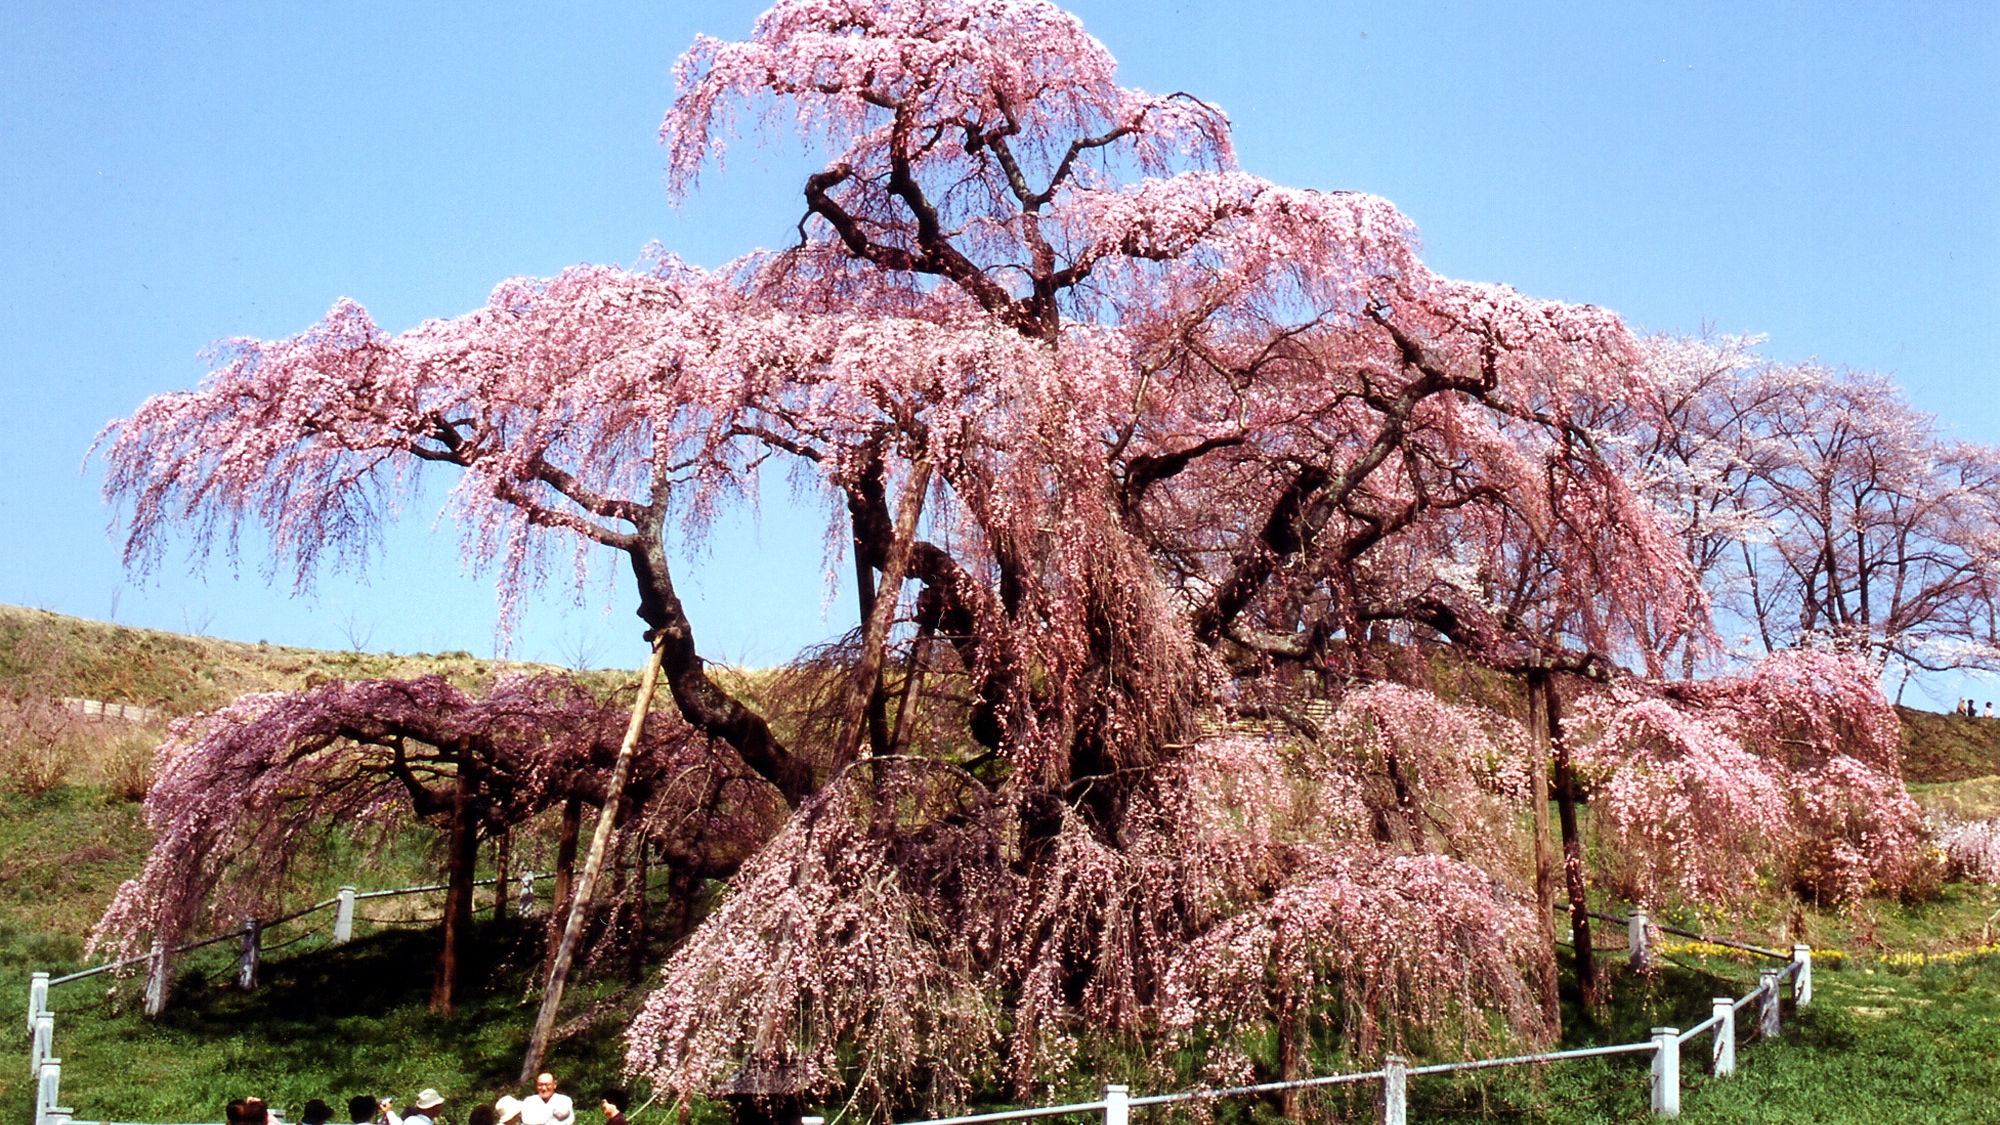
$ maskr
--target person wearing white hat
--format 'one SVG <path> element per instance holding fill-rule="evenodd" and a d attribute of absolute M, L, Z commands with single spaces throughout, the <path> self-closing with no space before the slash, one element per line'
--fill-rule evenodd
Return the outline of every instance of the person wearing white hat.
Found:
<path fill-rule="evenodd" d="M 403 1125 L 435 1125 L 435 1114 L 444 1104 L 444 1100 L 435 1088 L 426 1088 L 419 1093 L 413 1105 L 412 1111 L 402 1117 Z"/>

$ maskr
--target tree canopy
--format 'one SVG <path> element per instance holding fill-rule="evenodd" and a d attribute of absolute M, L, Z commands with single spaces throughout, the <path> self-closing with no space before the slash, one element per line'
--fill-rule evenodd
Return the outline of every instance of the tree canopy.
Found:
<path fill-rule="evenodd" d="M 349 301 L 291 340 L 228 342 L 199 390 L 154 398 L 107 431 L 108 495 L 129 506 L 127 558 L 143 567 L 184 527 L 205 543 L 259 526 L 302 585 L 330 552 L 366 552 L 424 469 L 449 466 L 468 556 L 496 567 L 505 597 L 608 548 L 628 566 L 687 740 L 712 739 L 791 811 L 743 868 L 727 901 L 676 954 L 631 1035 L 630 1068 L 680 1092 L 752 1087 L 953 1103 L 989 1079 L 1033 1089 L 1075 1059 L 1084 1029 L 1139 1036 L 1160 1065 L 1192 1037 L 1213 1046 L 1217 1081 L 1243 1076 L 1248 1023 L 1275 1020 L 1287 1070 L 1300 1066 L 1303 1013 L 1332 1011 L 1348 1045 L 1369 1053 L 1420 1024 L 1439 1036 L 1548 1035 L 1552 958 L 1511 813 L 1547 766 L 1539 742 L 1507 714 L 1392 684 L 1381 641 L 1423 642 L 1488 671 L 1625 683 L 1600 706 L 1597 770 L 1635 857 L 1635 891 L 1723 897 L 1780 850 L 1795 881 L 1849 892 L 1908 879 L 1912 832 L 1870 670 L 1839 661 L 1778 665 L 1730 685 L 1670 690 L 1622 672 L 1713 649 L 1701 560 L 1663 509 L 1634 438 L 1676 425 L 1657 351 L 1607 311 L 1441 277 L 1422 264 L 1411 222 L 1376 196 L 1280 187 L 1237 168 L 1222 111 L 1193 97 L 1119 87 L 1112 57 L 1068 12 L 1033 0 L 782 0 L 738 43 L 701 38 L 682 59 L 662 133 L 671 192 L 689 193 L 737 134 L 795 126 L 826 160 L 804 183 L 798 242 L 706 271 L 664 255 L 642 269 L 587 267 L 500 284 L 484 308 L 392 336 Z M 817 498 L 858 579 L 857 629 L 791 696 L 752 700 L 706 666 L 676 591 L 668 552 L 781 468 Z M 1755 807 L 1716 870 L 1665 867 L 1699 826 L 1674 808 Z M 1772 734 L 1757 701 L 1818 691 L 1867 732 L 1866 751 L 1840 756 L 1812 705 L 1785 704 L 1804 733 Z M 1249 719 L 1283 720 L 1287 734 L 1244 734 Z"/>

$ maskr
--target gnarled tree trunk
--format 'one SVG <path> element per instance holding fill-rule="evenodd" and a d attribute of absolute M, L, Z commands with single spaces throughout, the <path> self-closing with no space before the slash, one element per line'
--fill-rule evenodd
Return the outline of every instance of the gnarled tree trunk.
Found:
<path fill-rule="evenodd" d="M 444 909 L 443 938 L 434 976 L 430 1004 L 431 1011 L 448 1016 L 455 1013 L 455 996 L 462 946 L 470 932 L 473 918 L 473 898 L 478 839 L 471 808 L 472 780 L 461 772 L 452 794 L 448 835 L 448 858 L 447 895 Z"/>

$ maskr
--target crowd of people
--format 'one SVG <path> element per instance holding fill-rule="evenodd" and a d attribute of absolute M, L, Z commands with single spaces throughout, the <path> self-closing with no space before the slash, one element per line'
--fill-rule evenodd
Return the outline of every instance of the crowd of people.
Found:
<path fill-rule="evenodd" d="M 534 1094 L 521 1098 L 503 1096 L 493 1103 L 473 1105 L 457 1125 L 578 1125 L 573 1099 L 559 1092 L 555 1075 L 544 1072 L 536 1077 Z M 425 1088 L 416 1097 L 407 1113 L 397 1113 L 392 1098 L 360 1093 L 349 1099 L 347 1106 L 352 1125 L 446 1125 L 448 1102 L 435 1088 Z M 260 1098 L 243 1098 L 229 1102 L 226 1112 L 227 1125 L 285 1125 L 278 1113 Z M 604 1125 L 625 1125 L 630 1096 L 621 1088 L 606 1088 L 600 1095 Z M 334 1110 L 323 1099 L 313 1098 L 301 1108 L 297 1125 L 331 1125 Z"/>

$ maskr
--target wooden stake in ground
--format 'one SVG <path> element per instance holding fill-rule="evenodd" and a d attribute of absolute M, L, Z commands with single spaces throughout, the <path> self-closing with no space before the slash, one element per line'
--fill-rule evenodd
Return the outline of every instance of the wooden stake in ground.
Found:
<path fill-rule="evenodd" d="M 620 748 L 607 789 L 585 866 L 574 892 L 566 922 L 526 1052 L 520 1081 L 531 1082 L 540 1072 L 562 998 L 565 982 L 592 900 L 644 720 L 649 711 L 661 671 L 664 652 L 664 638 L 656 633 L 652 639 L 652 649 L 627 730 Z"/>

